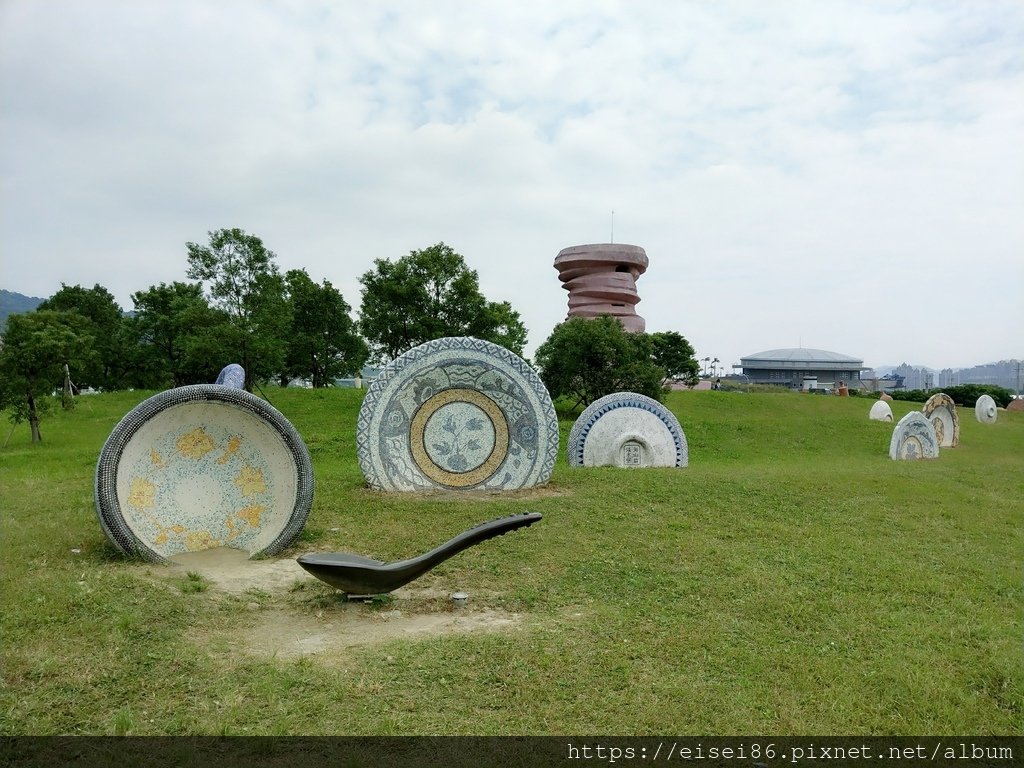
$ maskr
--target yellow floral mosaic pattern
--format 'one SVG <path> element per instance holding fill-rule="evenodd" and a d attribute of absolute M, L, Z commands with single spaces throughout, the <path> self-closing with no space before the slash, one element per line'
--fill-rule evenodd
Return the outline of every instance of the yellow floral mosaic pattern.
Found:
<path fill-rule="evenodd" d="M 252 496 L 266 491 L 266 485 L 261 471 L 253 467 L 246 465 L 234 480 L 235 485 L 240 489 L 243 496 Z"/>
<path fill-rule="evenodd" d="M 164 555 L 228 545 L 244 547 L 245 541 L 258 534 L 272 505 L 270 477 L 261 454 L 241 436 L 206 426 L 195 426 L 160 436 L 133 467 L 127 491 L 125 512 L 131 513 L 136 526 L 141 526 Z"/>

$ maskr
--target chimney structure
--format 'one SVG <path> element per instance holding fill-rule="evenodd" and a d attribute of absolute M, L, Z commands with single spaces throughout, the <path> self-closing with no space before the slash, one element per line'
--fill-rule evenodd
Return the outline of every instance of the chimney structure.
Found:
<path fill-rule="evenodd" d="M 646 271 L 649 261 L 643 248 L 631 245 L 609 243 L 572 246 L 561 250 L 553 262 L 563 288 L 569 292 L 567 318 L 609 315 L 618 318 L 627 332 L 642 332 L 646 329 L 645 320 L 635 313 L 635 306 L 640 300 L 636 287 L 636 280 Z"/>

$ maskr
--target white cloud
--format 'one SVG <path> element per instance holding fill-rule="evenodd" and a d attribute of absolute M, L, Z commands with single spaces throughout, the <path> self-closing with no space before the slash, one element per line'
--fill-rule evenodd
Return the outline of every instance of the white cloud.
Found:
<path fill-rule="evenodd" d="M 328 277 L 358 307 L 358 278 L 378 257 L 393 258 L 443 239 L 466 256 L 490 298 L 508 300 L 524 315 L 534 348 L 565 315 L 566 301 L 550 262 L 563 246 L 608 240 L 614 219 L 614 240 L 645 246 L 652 266 L 638 284 L 649 329 L 679 329 L 705 354 L 734 362 L 744 353 L 800 343 L 863 356 L 867 362 L 965 365 L 1022 354 L 1013 346 L 1024 312 L 1016 287 L 1024 276 L 1024 150 L 1019 139 L 1024 127 L 1024 7 L 1015 2 L 728 2 L 418 3 L 141 3 L 8 0 L 0 6 L 0 136 L 0 251 L 4 288 L 49 296 L 62 282 L 107 285 L 126 306 L 132 291 L 185 276 L 185 240 L 203 241 L 207 230 L 238 225 L 261 236 L 285 268 L 304 267 L 316 278 Z"/>

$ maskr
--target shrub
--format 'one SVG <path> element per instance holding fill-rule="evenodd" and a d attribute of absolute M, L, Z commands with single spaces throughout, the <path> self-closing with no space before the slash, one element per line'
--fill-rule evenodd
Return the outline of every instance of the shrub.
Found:
<path fill-rule="evenodd" d="M 925 390 L 896 390 L 889 393 L 895 400 L 899 400 L 925 403 L 933 394 L 942 393 L 949 395 L 956 405 L 966 407 L 974 407 L 978 398 L 984 394 L 990 395 L 998 406 L 1005 408 L 1015 396 L 1011 391 L 997 385 L 970 384 L 948 387 Z"/>

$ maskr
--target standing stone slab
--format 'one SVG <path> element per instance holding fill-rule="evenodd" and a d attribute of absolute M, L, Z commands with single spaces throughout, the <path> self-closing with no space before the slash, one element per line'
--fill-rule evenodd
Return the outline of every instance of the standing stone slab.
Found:
<path fill-rule="evenodd" d="M 436 339 L 406 352 L 387 365 L 368 390 L 358 416 L 356 445 L 360 466 L 369 486 L 378 490 L 403 491 L 438 489 L 477 490 L 511 490 L 543 485 L 549 480 L 557 455 L 559 441 L 558 422 L 549 393 L 534 370 L 526 362 L 505 348 L 470 336 Z"/>
<path fill-rule="evenodd" d="M 908 460 L 937 458 L 939 454 L 939 447 L 933 423 L 926 418 L 921 412 L 911 411 L 899 421 L 894 429 L 890 444 L 889 453 L 890 458 L 896 460 Z"/>
<path fill-rule="evenodd" d="M 934 427 L 939 447 L 956 447 L 959 443 L 959 420 L 956 405 L 952 398 L 944 393 L 937 393 L 929 398 L 922 409 L 923 414 L 931 421 Z"/>
<path fill-rule="evenodd" d="M 869 419 L 874 420 L 890 422 L 894 420 L 891 408 L 887 402 L 879 400 L 872 405 L 869 414 Z"/>
<path fill-rule="evenodd" d="M 667 467 L 686 467 L 688 463 L 688 445 L 682 429 L 674 414 L 658 401 L 638 393 L 618 392 L 601 398 L 586 408 L 576 421 L 570 433 L 567 449 L 569 465 L 574 466 Z"/>
<path fill-rule="evenodd" d="M 994 400 L 990 395 L 982 394 L 976 402 L 975 409 L 976 419 L 982 423 L 995 423 L 997 419 L 997 408 Z"/>
<path fill-rule="evenodd" d="M 216 379 L 215 384 L 240 389 L 244 389 L 245 379 L 245 370 L 240 364 L 232 363 L 223 368 Z"/>
<path fill-rule="evenodd" d="M 252 556 L 276 554 L 290 544 L 302 529 L 311 508 L 313 493 L 312 468 L 307 449 L 293 426 L 273 406 L 243 390 L 225 386 L 201 384 L 170 389 L 146 400 L 128 413 L 114 429 L 102 448 L 96 468 L 95 497 L 97 516 L 107 539 L 124 552 L 160 562 L 176 554 L 224 546 L 248 551 Z"/>

